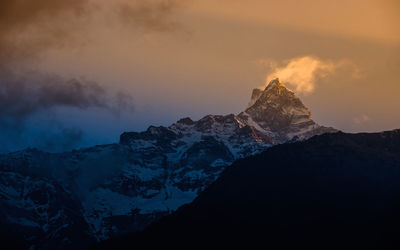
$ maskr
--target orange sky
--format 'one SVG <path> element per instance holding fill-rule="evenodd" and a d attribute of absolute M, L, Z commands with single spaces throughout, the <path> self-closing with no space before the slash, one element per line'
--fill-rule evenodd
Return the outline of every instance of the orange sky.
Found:
<path fill-rule="evenodd" d="M 386 1 L 376 0 L 339 0 L 335 1 L 323 0 L 305 0 L 301 1 L 291 0 L 272 1 L 258 0 L 247 1 L 233 0 L 207 0 L 203 1 L 197 1 L 191 6 L 190 10 L 201 14 L 210 15 L 220 18 L 252 23 L 256 25 L 275 25 L 335 36 L 370 39 L 382 42 L 393 43 L 400 43 L 400 37 L 399 30 L 400 28 L 400 18 L 399 14 L 400 2 L 395 0 Z"/>
<path fill-rule="evenodd" d="M 400 58 L 400 1 L 361 0 L 315 1 L 310 0 L 298 1 L 291 0 L 277 1 L 249 0 L 200 0 L 174 1 L 152 0 L 118 1 L 91 0 L 92 9 L 84 13 L 83 18 L 75 18 L 72 29 L 73 39 L 62 46 L 50 46 L 41 52 L 41 59 L 33 65 L 28 63 L 29 68 L 61 75 L 85 77 L 113 89 L 121 89 L 133 95 L 137 111 L 125 121 L 122 130 L 144 129 L 147 125 L 168 125 L 181 117 L 188 116 L 197 119 L 207 114 L 226 114 L 240 112 L 248 103 L 252 89 L 264 85 L 268 75 L 296 60 L 305 57 L 313 58 L 324 65 L 334 65 L 334 70 L 315 75 L 312 91 L 297 93 L 312 111 L 314 119 L 323 125 L 331 126 L 347 131 L 376 131 L 400 127 L 400 82 L 399 78 Z M 69 24 L 71 16 L 63 19 L 57 19 L 57 26 Z M 127 2 L 131 5 L 117 5 Z M 295 91 L 296 85 L 289 85 Z"/>

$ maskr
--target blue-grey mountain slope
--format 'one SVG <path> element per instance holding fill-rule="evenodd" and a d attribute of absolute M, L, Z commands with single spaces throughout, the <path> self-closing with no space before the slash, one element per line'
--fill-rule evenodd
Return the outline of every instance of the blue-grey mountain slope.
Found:
<path fill-rule="evenodd" d="M 199 193 L 216 180 L 225 168 L 238 159 L 259 153 L 273 145 L 290 141 L 307 139 L 313 135 L 336 131 L 333 129 L 320 126 L 312 121 L 310 112 L 295 95 L 275 79 L 255 98 L 253 93 L 253 104 L 238 115 L 208 115 L 196 122 L 186 117 L 168 127 L 160 127 L 150 126 L 145 132 L 128 132 L 121 135 L 119 143 L 99 146 L 62 153 L 48 153 L 33 149 L 29 149 L 0 156 L 0 208 L 2 213 L 1 230 L 6 233 L 20 237 L 31 247 L 49 249 L 65 249 L 84 246 L 86 242 L 98 241 L 142 229 L 159 218 L 168 214 L 195 199 Z"/>

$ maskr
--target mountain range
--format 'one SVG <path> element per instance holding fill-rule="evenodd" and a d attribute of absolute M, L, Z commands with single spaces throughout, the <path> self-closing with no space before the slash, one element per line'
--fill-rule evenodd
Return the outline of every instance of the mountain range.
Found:
<path fill-rule="evenodd" d="M 93 243 L 129 233 L 142 230 L 155 221 L 175 211 L 180 207 L 193 201 L 200 193 L 217 180 L 221 173 L 236 160 L 258 154 L 274 145 L 305 140 L 317 135 L 337 132 L 337 130 L 316 124 L 312 119 L 311 113 L 294 93 L 285 87 L 278 79 L 273 79 L 264 90 L 254 89 L 248 108 L 236 115 L 208 115 L 197 121 L 185 117 L 168 127 L 158 126 L 151 126 L 144 132 L 126 132 L 121 135 L 119 143 L 97 146 L 60 153 L 49 153 L 34 149 L 29 149 L 0 155 L 0 211 L 3 216 L 0 219 L 0 233 L 31 249 L 81 249 Z"/>
<path fill-rule="evenodd" d="M 316 136 L 308 140 L 274 146 L 257 155 L 238 160 L 224 171 L 219 178 L 197 197 L 192 203 L 183 206 L 172 214 L 161 219 L 142 231 L 127 236 L 105 241 L 92 249 L 128 249 L 145 247 L 150 250 L 157 247 L 179 249 L 203 248 L 242 249 L 400 249 L 399 227 L 400 223 L 400 130 L 379 133 L 346 134 L 341 132 Z"/>

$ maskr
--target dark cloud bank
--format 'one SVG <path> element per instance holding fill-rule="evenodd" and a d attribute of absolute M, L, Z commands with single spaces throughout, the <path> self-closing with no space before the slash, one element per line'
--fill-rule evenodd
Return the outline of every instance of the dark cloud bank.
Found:
<path fill-rule="evenodd" d="M 122 24 L 144 31 L 171 31 L 177 27 L 177 23 L 169 19 L 171 15 L 179 5 L 178 1 L 158 0 L 133 0 L 128 2 L 118 1 L 110 2 L 110 6 L 99 6 L 96 1 L 80 0 L 65 0 L 61 1 L 49 0 L 0 0 L 0 137 L 1 143 L 0 152 L 22 148 L 26 146 L 33 146 L 48 150 L 68 150 L 79 145 L 84 136 L 81 129 L 63 124 L 54 117 L 54 110 L 59 107 L 65 107 L 80 110 L 95 108 L 116 115 L 122 112 L 133 112 L 133 98 L 128 94 L 116 91 L 112 93 L 98 84 L 93 82 L 74 79 L 64 79 L 60 77 L 34 72 L 28 72 L 20 69 L 40 58 L 43 51 L 50 49 L 56 49 L 68 46 L 80 46 L 86 42 L 83 30 L 90 17 L 99 9 L 111 7 L 116 17 Z M 40 130 L 30 123 L 30 119 L 38 115 L 44 115 L 51 118 L 46 126 Z"/>
<path fill-rule="evenodd" d="M 181 1 L 167 0 L 151 0 L 111 1 L 102 6 L 95 1 L 81 0 L 65 0 L 61 1 L 49 0 L 0 0 L 0 59 L 3 63 L 6 61 L 27 59 L 29 57 L 35 57 L 39 55 L 41 51 L 54 47 L 71 46 L 85 42 L 84 29 L 90 22 L 90 18 L 101 9 L 105 8 L 109 10 L 115 15 L 115 19 L 125 26 L 136 28 L 142 31 L 170 31 L 178 28 L 178 23 L 171 18 L 181 4 Z"/>
<path fill-rule="evenodd" d="M 69 15 L 70 19 L 75 18 L 83 18 L 88 5 L 88 1 L 80 0 L 67 0 L 63 1 L 43 0 L 2 0 L 0 3 L 0 63 L 13 63 L 36 56 L 43 50 L 51 47 L 64 45 L 72 39 L 73 31 L 73 21 L 68 25 L 65 18 Z"/>
<path fill-rule="evenodd" d="M 74 79 L 66 80 L 61 77 L 37 73 L 37 72 L 22 75 L 16 74 L 4 70 L 0 72 L 0 137 L 3 142 L 0 151 L 5 151 L 10 147 L 22 146 L 26 142 L 47 150 L 67 150 L 79 145 L 84 136 L 82 131 L 78 128 L 74 128 L 66 127 L 61 123 L 57 121 L 55 113 L 57 108 L 68 108 L 78 110 L 85 110 L 93 108 L 97 108 L 103 112 L 108 112 L 113 115 L 118 115 L 122 112 L 132 112 L 134 108 L 133 104 L 133 100 L 130 95 L 119 92 L 113 93 L 108 91 L 97 83 Z M 45 116 L 49 121 L 44 132 L 27 132 L 32 130 L 30 120 L 37 115 Z M 36 137 L 41 138 L 37 143 L 33 143 L 31 137 Z"/>

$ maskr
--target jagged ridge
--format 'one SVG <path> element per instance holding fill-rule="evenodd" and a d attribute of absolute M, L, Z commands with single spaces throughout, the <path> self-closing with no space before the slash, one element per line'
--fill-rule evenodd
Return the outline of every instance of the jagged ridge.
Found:
<path fill-rule="evenodd" d="M 79 239 L 84 234 L 88 240 L 103 240 L 110 237 L 142 229 L 155 220 L 175 210 L 182 205 L 190 202 L 203 190 L 217 179 L 224 169 L 237 159 L 256 154 L 273 145 L 292 140 L 305 139 L 314 135 L 335 130 L 319 126 L 312 121 L 310 112 L 295 95 L 276 79 L 263 90 L 253 92 L 254 103 L 238 115 L 208 115 L 196 122 L 186 117 L 168 127 L 160 127 L 150 126 L 145 132 L 128 132 L 121 135 L 119 143 L 99 146 L 63 153 L 52 154 L 36 150 L 26 150 L 0 156 L 0 164 L 4 178 L 0 178 L 0 199 L 5 227 L 17 228 L 26 242 L 40 248 L 61 248 L 84 247 Z M 15 209 L 19 210 L 20 218 L 15 218 Z M 46 235 L 54 235 L 52 242 L 47 239 Z M 72 225 L 79 225 L 83 231 L 78 230 Z M 36 207 L 40 207 L 40 212 L 36 211 Z M 73 213 L 63 212 L 58 211 L 73 211 Z"/>
<path fill-rule="evenodd" d="M 258 155 L 237 161 L 230 167 L 194 201 L 142 231 L 120 238 L 103 242 L 92 249 L 128 249 L 132 246 L 144 246 L 148 248 L 155 248 L 161 244 L 163 248 L 174 248 L 183 249 L 195 243 L 197 247 L 205 248 L 218 246 L 224 249 L 236 248 L 257 249 L 399 249 L 400 243 L 398 235 L 400 219 L 399 213 L 400 177 L 400 130 L 378 133 L 347 134 L 343 133 L 326 134 L 314 137 L 306 141 L 281 145 L 269 149 Z"/>

